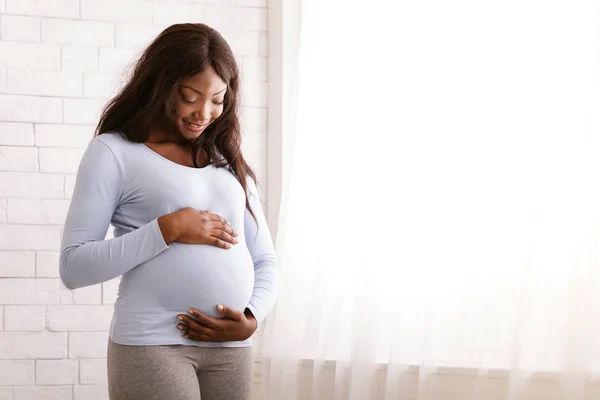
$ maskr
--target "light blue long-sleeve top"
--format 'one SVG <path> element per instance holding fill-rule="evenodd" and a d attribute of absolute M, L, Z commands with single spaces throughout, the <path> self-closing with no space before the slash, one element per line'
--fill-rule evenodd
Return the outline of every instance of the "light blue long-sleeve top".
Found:
<path fill-rule="evenodd" d="M 246 208 L 243 188 L 228 168 L 218 168 L 212 165 L 202 168 L 187 167 L 168 160 L 141 143 L 133 143 L 116 133 L 106 133 L 91 139 L 79 166 L 73 196 L 65 223 L 60 256 L 60 277 L 67 288 L 73 289 L 98 284 L 122 275 L 110 330 L 110 337 L 115 343 L 129 345 L 156 345 L 179 344 L 212 347 L 239 347 L 251 345 L 251 339 L 241 342 L 213 343 L 196 342 L 185 338 L 177 328 L 177 314 L 186 314 L 189 308 L 195 308 L 208 316 L 221 317 L 215 307 L 220 304 L 242 311 L 248 307 L 260 324 L 274 304 L 277 294 L 278 271 L 272 242 L 254 182 L 248 178 L 248 198 L 257 223 Z M 228 250 L 209 245 L 173 243 L 167 246 L 158 225 L 157 218 L 186 207 L 211 211 L 227 219 L 238 234 L 238 243 Z M 105 240 L 109 225 L 114 225 L 114 238 Z"/>

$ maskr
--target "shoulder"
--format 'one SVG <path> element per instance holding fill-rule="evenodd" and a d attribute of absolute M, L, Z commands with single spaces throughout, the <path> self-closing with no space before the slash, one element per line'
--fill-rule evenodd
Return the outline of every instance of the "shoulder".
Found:
<path fill-rule="evenodd" d="M 114 151 L 117 151 L 121 149 L 125 149 L 129 148 L 135 144 L 126 139 L 121 133 L 115 132 L 109 132 L 107 133 L 103 133 L 93 138 L 92 141 L 96 141 L 102 143 L 110 149 Z"/>
<path fill-rule="evenodd" d="M 110 132 L 108 133 L 103 133 L 93 138 L 92 143 L 96 142 L 96 146 L 106 147 L 120 163 L 132 155 L 132 150 L 136 148 L 140 144 L 129 141 L 123 134 L 116 132 Z"/>
<path fill-rule="evenodd" d="M 114 165 L 116 169 L 120 170 L 120 174 L 124 174 L 126 162 L 136 144 L 127 140 L 125 137 L 118 133 L 104 133 L 94 137 L 89 144 L 85 154 L 83 164 L 90 168 L 96 168 L 100 165 L 103 165 L 103 169 L 108 172 L 110 165 Z"/>

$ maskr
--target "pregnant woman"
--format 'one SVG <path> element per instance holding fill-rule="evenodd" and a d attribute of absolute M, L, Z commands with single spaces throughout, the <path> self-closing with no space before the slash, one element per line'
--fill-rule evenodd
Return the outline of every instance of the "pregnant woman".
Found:
<path fill-rule="evenodd" d="M 100 118 L 95 137 L 91 141 L 80 163 L 73 196 L 64 227 L 60 258 L 60 277 L 67 288 L 74 289 L 96 284 L 122 276 L 109 334 L 108 361 L 109 394 L 112 400 L 217 400 L 246 400 L 250 398 L 253 363 L 250 338 L 275 302 L 278 275 L 274 249 L 258 197 L 254 174 L 242 156 L 238 110 L 240 79 L 238 68 L 230 47 L 218 32 L 204 24 L 178 24 L 165 29 L 141 55 L 128 82 L 117 96 L 109 102 Z M 110 223 L 114 226 L 114 239 L 104 240 Z"/>

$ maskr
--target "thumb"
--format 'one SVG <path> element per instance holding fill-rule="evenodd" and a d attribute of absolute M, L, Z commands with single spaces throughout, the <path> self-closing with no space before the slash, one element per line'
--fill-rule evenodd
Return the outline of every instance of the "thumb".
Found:
<path fill-rule="evenodd" d="M 233 310 L 231 308 L 221 305 L 217 305 L 217 309 L 220 313 L 226 317 L 236 321 L 241 321 L 241 317 L 244 315 L 241 312 Z"/>

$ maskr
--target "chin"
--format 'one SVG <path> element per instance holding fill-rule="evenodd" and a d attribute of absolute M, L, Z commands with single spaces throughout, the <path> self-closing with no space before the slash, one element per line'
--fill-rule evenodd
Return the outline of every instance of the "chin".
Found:
<path fill-rule="evenodd" d="M 198 132 L 196 131 L 192 131 L 183 127 L 180 129 L 180 133 L 182 137 L 189 141 L 193 141 L 197 139 L 201 136 L 204 131 L 204 130 Z"/>
<path fill-rule="evenodd" d="M 202 132 L 196 133 L 198 132 L 187 132 L 183 131 L 185 132 L 181 132 L 182 137 L 189 141 L 193 141 L 197 139 L 201 136 Z"/>

